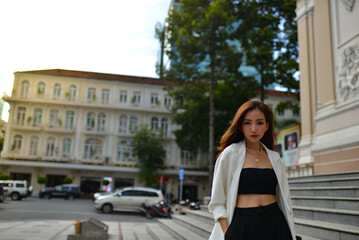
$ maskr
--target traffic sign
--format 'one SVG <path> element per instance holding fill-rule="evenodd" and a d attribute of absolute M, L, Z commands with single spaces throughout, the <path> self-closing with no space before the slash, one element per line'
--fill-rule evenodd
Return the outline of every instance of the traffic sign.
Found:
<path fill-rule="evenodd" d="M 183 180 L 184 178 L 184 170 L 185 169 L 181 168 L 179 170 L 179 180 Z"/>

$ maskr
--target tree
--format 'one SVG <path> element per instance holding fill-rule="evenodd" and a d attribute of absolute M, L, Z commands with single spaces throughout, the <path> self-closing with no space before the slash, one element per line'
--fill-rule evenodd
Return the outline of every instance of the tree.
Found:
<path fill-rule="evenodd" d="M 214 148 L 215 140 L 215 89 L 219 80 L 224 80 L 239 77 L 239 68 L 242 56 L 234 42 L 230 41 L 230 36 L 232 29 L 232 24 L 234 20 L 229 13 L 230 5 L 228 1 L 222 0 L 182 0 L 180 9 L 171 11 L 168 20 L 168 24 L 166 38 L 170 47 L 167 54 L 171 62 L 170 68 L 165 71 L 165 78 L 171 81 L 175 81 L 181 86 L 172 91 L 173 95 L 185 95 L 190 92 L 187 84 L 204 83 L 202 91 L 202 96 L 198 96 L 203 100 L 208 98 L 207 106 L 209 107 L 208 116 L 208 141 L 207 150 L 209 157 L 209 185 L 212 185 L 212 180 L 215 146 Z M 205 102 L 204 100 L 197 106 L 203 109 Z M 182 89 L 186 92 L 181 93 Z"/>
<path fill-rule="evenodd" d="M 253 0 L 249 1 L 232 1 L 234 11 L 232 13 L 236 16 L 238 23 L 238 27 L 234 33 L 233 38 L 240 40 L 242 50 L 245 55 L 245 60 L 247 65 L 255 67 L 260 76 L 260 89 L 261 101 L 264 101 L 264 88 L 272 83 L 276 83 L 287 88 L 289 92 L 291 90 L 299 90 L 299 83 L 294 76 L 298 71 L 298 57 L 297 28 L 295 18 L 295 13 L 296 5 L 295 1 L 285 1 Z"/>
<path fill-rule="evenodd" d="M 68 177 L 65 177 L 63 180 L 63 184 L 71 184 L 72 182 L 72 178 Z"/>
<path fill-rule="evenodd" d="M 138 163 L 140 169 L 139 176 L 139 180 L 145 183 L 145 186 L 153 187 L 157 184 L 157 180 L 154 174 L 159 169 L 163 169 L 165 166 L 165 157 L 166 153 L 163 147 L 164 141 L 162 135 L 158 133 L 155 133 L 147 127 L 144 127 L 137 132 L 132 142 L 134 155 L 137 157 Z"/>

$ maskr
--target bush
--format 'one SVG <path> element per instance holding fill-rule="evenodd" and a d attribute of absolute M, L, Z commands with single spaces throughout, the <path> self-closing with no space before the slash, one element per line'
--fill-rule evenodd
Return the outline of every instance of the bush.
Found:
<path fill-rule="evenodd" d="M 9 180 L 9 176 L 6 174 L 0 174 L 0 180 Z"/>
<path fill-rule="evenodd" d="M 45 184 L 47 180 L 45 177 L 41 176 L 39 178 L 38 176 L 37 182 L 40 184 Z"/>
<path fill-rule="evenodd" d="M 71 184 L 72 182 L 72 178 L 68 177 L 65 177 L 63 181 L 63 184 Z"/>
<path fill-rule="evenodd" d="M 109 180 L 104 180 L 103 179 L 102 184 L 105 186 L 109 185 L 110 181 L 109 183 Z"/>

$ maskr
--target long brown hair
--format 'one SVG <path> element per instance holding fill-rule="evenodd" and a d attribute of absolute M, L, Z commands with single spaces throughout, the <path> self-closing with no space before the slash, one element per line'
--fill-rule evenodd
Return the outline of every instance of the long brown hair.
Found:
<path fill-rule="evenodd" d="M 256 109 L 260 110 L 264 114 L 268 128 L 264 135 L 260 141 L 270 150 L 274 150 L 274 143 L 275 137 L 274 130 L 274 126 L 273 121 L 274 123 L 273 113 L 270 107 L 259 100 L 254 99 L 246 102 L 241 106 L 240 106 L 235 115 L 230 126 L 223 135 L 220 141 L 220 145 L 217 150 L 219 151 L 217 158 L 225 148 L 233 143 L 239 142 L 244 139 L 244 135 L 242 131 L 242 126 L 244 119 L 245 115 L 250 111 Z"/>

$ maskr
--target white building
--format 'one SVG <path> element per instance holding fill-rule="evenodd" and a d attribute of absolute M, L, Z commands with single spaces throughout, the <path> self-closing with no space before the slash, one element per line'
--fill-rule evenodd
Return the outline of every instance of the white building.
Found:
<path fill-rule="evenodd" d="M 107 176 L 112 178 L 114 188 L 131 185 L 142 185 L 137 178 L 138 169 L 131 150 L 131 142 L 136 129 L 142 125 L 147 125 L 154 130 L 162 129 L 166 137 L 164 147 L 167 153 L 166 162 L 167 169 L 157 174 L 165 180 L 162 186 L 165 192 L 173 194 L 173 198 L 178 198 L 179 191 L 178 182 L 178 169 L 185 168 L 184 191 L 184 197 L 196 199 L 201 199 L 207 194 L 208 174 L 206 157 L 200 155 L 193 157 L 184 150 L 179 149 L 175 142 L 175 138 L 172 132 L 177 126 L 171 122 L 170 114 L 168 107 L 172 105 L 172 100 L 163 88 L 171 84 L 161 79 L 68 70 L 53 69 L 47 70 L 15 72 L 15 77 L 12 95 L 3 97 L 10 105 L 9 121 L 7 125 L 5 140 L 0 162 L 0 173 L 8 174 L 12 178 L 19 178 L 27 180 L 34 188 L 34 193 L 38 193 L 41 187 L 37 182 L 38 176 L 44 176 L 48 179 L 47 186 L 53 186 L 61 183 L 64 177 L 72 177 L 74 184 L 80 185 L 83 193 L 91 193 L 100 190 L 102 179 Z"/>

